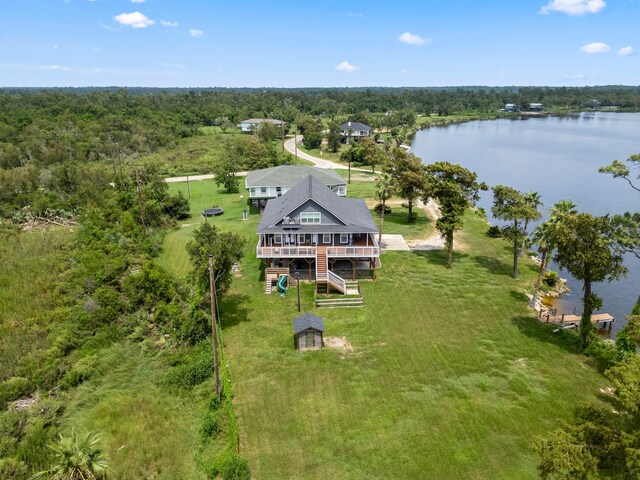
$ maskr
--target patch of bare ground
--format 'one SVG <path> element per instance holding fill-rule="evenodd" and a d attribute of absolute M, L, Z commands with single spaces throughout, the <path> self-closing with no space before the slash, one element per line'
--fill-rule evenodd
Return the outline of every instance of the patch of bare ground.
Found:
<path fill-rule="evenodd" d="M 353 353 L 353 348 L 349 341 L 346 337 L 324 337 L 324 345 L 329 348 L 333 348 L 342 352 L 343 359 L 348 353 Z"/>

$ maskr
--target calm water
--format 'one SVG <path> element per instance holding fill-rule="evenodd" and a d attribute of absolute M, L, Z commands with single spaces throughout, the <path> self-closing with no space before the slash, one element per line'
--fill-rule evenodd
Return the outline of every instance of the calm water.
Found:
<path fill-rule="evenodd" d="M 607 213 L 622 213 L 626 211 L 640 211 L 640 194 L 629 187 L 626 181 L 598 173 L 598 168 L 611 163 L 613 159 L 625 160 L 632 154 L 640 153 L 640 113 L 617 113 L 589 112 L 567 117 L 532 118 L 525 120 L 501 120 L 473 122 L 445 127 L 430 128 L 416 133 L 411 150 L 426 163 L 445 161 L 460 164 L 477 173 L 480 179 L 490 185 L 504 184 L 522 191 L 536 191 L 541 195 L 545 211 L 560 199 L 569 199 L 578 205 L 578 210 L 600 215 Z M 613 282 L 596 284 L 594 289 L 605 301 L 601 311 L 610 313 L 615 317 L 614 332 L 620 329 L 640 293 L 640 261 L 629 255 L 624 260 L 630 272 L 625 279 Z M 565 272 L 561 272 L 562 277 L 569 278 L 569 285 L 574 292 L 562 300 L 559 312 L 572 313 L 575 305 L 581 313 L 581 283 L 575 281 Z M 487 191 L 479 203 L 490 214 L 492 195 Z"/>

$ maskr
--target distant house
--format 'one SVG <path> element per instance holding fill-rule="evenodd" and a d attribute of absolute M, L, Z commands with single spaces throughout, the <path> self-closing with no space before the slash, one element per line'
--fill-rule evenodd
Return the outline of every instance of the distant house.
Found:
<path fill-rule="evenodd" d="M 308 271 L 310 280 L 315 275 L 316 283 L 330 286 L 343 293 L 347 291 L 346 281 L 334 272 L 338 269 L 351 271 L 353 280 L 357 270 L 367 270 L 373 272 L 379 262 L 380 248 L 376 240 L 378 229 L 364 200 L 340 197 L 314 176 L 310 175 L 281 196 L 268 200 L 256 232 L 259 236 L 256 255 L 265 262 L 267 268 L 276 267 L 293 268 L 301 272 Z"/>
<path fill-rule="evenodd" d="M 592 99 L 584 103 L 584 107 L 586 108 L 593 109 L 597 109 L 601 108 L 601 102 L 596 99 Z"/>
<path fill-rule="evenodd" d="M 362 123 L 358 122 L 350 122 L 345 123 L 340 126 L 340 130 L 341 138 L 347 142 L 351 139 L 358 140 L 359 138 L 371 136 L 372 128 Z"/>
<path fill-rule="evenodd" d="M 543 104 L 539 103 L 530 103 L 529 106 L 529 111 L 532 112 L 542 112 L 544 111 Z"/>
<path fill-rule="evenodd" d="M 274 125 L 279 128 L 281 128 L 285 125 L 284 121 L 273 119 L 264 119 L 252 118 L 243 121 L 238 125 L 242 133 L 251 133 L 265 123 L 269 123 Z"/>
<path fill-rule="evenodd" d="M 295 343 L 298 350 L 309 349 L 318 349 L 324 347 L 323 335 L 325 328 L 321 317 L 307 313 L 293 319 L 293 326 Z"/>
<path fill-rule="evenodd" d="M 316 178 L 329 188 L 337 195 L 343 197 L 347 195 L 347 182 L 334 170 L 328 169 L 324 169 L 302 165 L 283 165 L 280 166 L 257 170 L 248 172 L 245 181 L 245 188 L 249 193 L 249 197 L 252 203 L 257 206 L 264 206 L 268 199 L 275 198 L 283 195 L 303 179 L 312 176 Z"/>
<path fill-rule="evenodd" d="M 508 103 L 507 105 L 506 103 L 500 111 L 507 112 L 517 112 L 520 110 L 519 109 L 517 105 L 512 103 Z"/>

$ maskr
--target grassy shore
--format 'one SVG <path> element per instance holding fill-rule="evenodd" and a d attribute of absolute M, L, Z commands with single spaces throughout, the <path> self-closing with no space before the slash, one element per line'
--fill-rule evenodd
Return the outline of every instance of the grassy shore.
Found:
<path fill-rule="evenodd" d="M 353 350 L 327 349 L 299 354 L 293 349 L 291 320 L 297 315 L 296 297 L 292 291 L 284 297 L 265 295 L 255 251 L 257 214 L 246 221 L 239 220 L 247 199 L 221 193 L 209 182 L 193 182 L 192 211 L 197 212 L 205 205 L 220 204 L 226 214 L 213 220 L 220 228 L 237 230 L 251 240 L 234 283 L 221 305 L 224 347 L 230 366 L 236 412 L 239 416 L 242 454 L 249 459 L 254 478 L 355 478 L 466 478 L 489 479 L 536 478 L 536 458 L 530 447 L 533 440 L 569 418 L 580 401 L 598 401 L 598 391 L 607 384 L 587 358 L 574 351 L 571 342 L 538 323 L 527 310 L 525 292 L 536 274 L 533 265 L 525 263 L 521 268 L 521 281 L 511 280 L 509 247 L 502 241 L 485 237 L 486 222 L 468 212 L 451 270 L 445 269 L 442 251 L 384 253 L 376 282 L 362 282 L 366 307 L 359 309 L 315 310 L 313 300 L 313 284 L 302 284 L 303 312 L 317 313 L 325 319 L 326 336 L 347 338 Z M 159 262 L 178 274 L 186 273 L 183 246 L 201 217 L 195 217 L 167 236 L 167 247 Z M 362 193 L 371 186 L 351 184 L 350 191 Z M 174 184 L 171 189 L 185 189 L 186 185 Z"/>

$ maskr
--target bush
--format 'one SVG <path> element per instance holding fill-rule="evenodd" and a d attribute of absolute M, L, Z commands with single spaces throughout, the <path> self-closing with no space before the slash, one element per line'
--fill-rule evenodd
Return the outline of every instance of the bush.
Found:
<path fill-rule="evenodd" d="M 495 225 L 491 225 L 488 229 L 486 233 L 487 236 L 491 238 L 501 238 L 502 236 L 502 231 L 499 226 Z"/>
<path fill-rule="evenodd" d="M 224 480 L 249 480 L 251 477 L 247 460 L 229 451 L 225 451 L 215 459 L 209 471 L 209 478 L 214 479 L 220 477 Z"/>
<path fill-rule="evenodd" d="M 376 213 L 381 214 L 383 206 L 382 203 L 378 203 L 374 208 L 374 210 Z M 391 213 L 391 208 L 387 205 L 385 203 L 384 208 L 385 215 Z"/>
<path fill-rule="evenodd" d="M 12 458 L 4 458 L 0 460 L 0 478 L 7 480 L 16 479 L 23 479 L 28 477 L 29 470 L 27 465 L 23 462 Z"/>
<path fill-rule="evenodd" d="M 31 386 L 28 379 L 21 377 L 13 377 L 1 383 L 0 384 L 0 408 L 4 409 L 9 402 L 16 400 L 28 394 Z"/>
<path fill-rule="evenodd" d="M 321 146 L 323 138 L 322 133 L 318 132 L 309 132 L 304 134 L 303 143 L 306 149 L 317 149 Z"/>
<path fill-rule="evenodd" d="M 203 421 L 201 428 L 201 434 L 204 440 L 218 434 L 221 430 L 221 426 L 216 414 L 211 412 L 207 411 L 204 416 Z"/>
<path fill-rule="evenodd" d="M 554 271 L 549 271 L 544 274 L 542 281 L 546 286 L 554 288 L 558 283 L 559 281 L 559 276 L 558 272 Z"/>
<path fill-rule="evenodd" d="M 199 344 L 177 365 L 165 376 L 165 383 L 187 389 L 191 388 L 199 384 L 212 377 L 213 371 L 213 358 L 211 350 L 211 342 L 204 341 Z"/>

